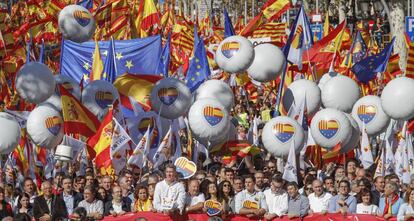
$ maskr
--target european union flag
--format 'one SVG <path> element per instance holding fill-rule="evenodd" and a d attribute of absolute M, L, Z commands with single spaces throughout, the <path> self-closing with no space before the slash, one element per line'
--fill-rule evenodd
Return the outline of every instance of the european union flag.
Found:
<path fill-rule="evenodd" d="M 366 84 L 367 83 L 375 77 L 376 73 L 381 73 L 385 71 L 388 63 L 389 58 L 392 52 L 395 38 L 395 36 L 390 43 L 379 53 L 363 59 L 357 63 L 352 67 L 352 70 L 356 76 L 359 81 Z"/>
<path fill-rule="evenodd" d="M 103 78 L 107 81 L 111 83 L 113 83 L 115 80 L 117 75 L 116 70 L 114 52 L 114 46 L 115 48 L 113 37 L 110 41 L 107 54 L 107 57 L 106 57 L 103 69 Z"/>
<path fill-rule="evenodd" d="M 114 48 L 115 64 L 117 76 L 116 77 L 125 73 L 137 74 L 158 75 L 156 71 L 158 66 L 162 48 L 161 41 L 161 37 L 158 35 L 152 37 L 128 40 L 114 41 Z M 62 40 L 61 57 L 61 66 L 60 73 L 63 75 L 69 76 L 79 83 L 83 77 L 86 84 L 92 69 L 92 57 L 95 47 L 95 43 L 93 42 L 76 43 L 68 40 Z M 109 41 L 100 41 L 99 45 L 102 61 L 107 57 L 110 43 Z"/>
<path fill-rule="evenodd" d="M 354 40 L 352 47 L 352 60 L 353 64 L 357 63 L 366 57 L 367 53 L 367 47 L 364 41 L 360 32 L 361 31 L 358 31 Z"/>
<path fill-rule="evenodd" d="M 38 61 L 38 62 L 43 63 L 44 63 L 44 41 L 42 38 L 42 44 L 40 50 Z"/>
<path fill-rule="evenodd" d="M 224 10 L 224 37 L 226 38 L 232 36 L 236 35 L 235 34 L 234 28 L 232 24 L 231 20 L 225 7 Z"/>
<path fill-rule="evenodd" d="M 169 75 L 168 72 L 170 60 L 170 47 L 171 37 L 171 33 L 169 33 L 166 44 L 165 45 L 162 51 L 161 57 L 158 65 L 156 73 L 160 74 L 166 77 L 170 76 Z"/>
<path fill-rule="evenodd" d="M 85 8 L 89 10 L 93 8 L 93 0 L 79 0 L 77 3 L 77 5 L 83 6 Z"/>
<path fill-rule="evenodd" d="M 195 49 L 194 56 L 191 60 L 189 66 L 189 67 L 185 81 L 187 86 L 189 87 L 191 92 L 194 92 L 204 81 L 208 79 L 210 75 L 210 71 L 208 62 L 205 49 L 204 43 L 202 39 L 201 38 L 198 42 L 197 46 Z"/>

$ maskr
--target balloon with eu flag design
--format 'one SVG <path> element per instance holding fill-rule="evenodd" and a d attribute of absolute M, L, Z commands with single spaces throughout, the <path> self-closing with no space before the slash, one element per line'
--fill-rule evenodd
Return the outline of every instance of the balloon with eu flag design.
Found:
<path fill-rule="evenodd" d="M 184 83 L 177 79 L 173 78 L 164 78 L 159 80 L 153 88 L 151 94 L 151 100 L 152 108 L 163 117 L 170 119 L 175 119 L 181 116 L 187 112 L 190 106 L 192 97 L 189 89 Z"/>
<path fill-rule="evenodd" d="M 189 125 L 194 136 L 197 140 L 201 143 L 207 144 L 207 148 L 211 148 L 213 146 L 211 144 L 220 140 L 224 140 L 223 137 L 227 137 L 230 126 L 229 114 L 225 107 L 218 101 L 214 99 L 208 98 L 198 100 L 192 104 L 189 111 L 188 116 Z"/>
<path fill-rule="evenodd" d="M 381 95 L 381 102 L 384 112 L 393 119 L 400 120 L 408 120 L 414 117 L 414 79 L 406 77 L 398 77 L 389 82 L 384 88 Z"/>
<path fill-rule="evenodd" d="M 312 119 L 311 124 L 310 130 L 315 142 L 322 147 L 328 150 L 330 150 L 338 144 L 338 143 L 345 144 L 348 142 L 351 137 L 352 131 L 351 125 L 348 119 L 344 113 L 338 110 L 330 108 L 326 108 L 321 110 L 316 113 Z"/>
<path fill-rule="evenodd" d="M 104 80 L 95 80 L 90 83 L 86 86 L 82 92 L 82 102 L 85 106 L 87 108 L 96 116 L 100 119 L 102 119 L 106 113 L 109 106 L 113 104 L 117 100 L 119 99 L 119 94 L 115 87 L 110 83 Z"/>
<path fill-rule="evenodd" d="M 51 71 L 45 64 L 37 62 L 29 62 L 24 65 L 18 72 L 16 77 L 15 84 L 16 89 L 20 97 L 31 103 L 39 104 L 43 102 L 49 98 L 54 92 L 55 88 L 55 80 Z"/>
<path fill-rule="evenodd" d="M 359 87 L 355 81 L 348 77 L 341 75 L 339 75 L 334 77 L 327 81 L 321 90 L 321 96 L 324 107 L 329 108 L 333 108 L 347 113 L 351 112 L 353 106 L 360 96 L 360 92 Z"/>
<path fill-rule="evenodd" d="M 215 60 L 218 66 L 223 70 L 227 72 L 234 73 L 240 73 L 248 69 L 252 63 L 255 56 L 253 46 L 251 42 L 245 38 L 241 36 L 231 36 L 224 39 L 219 45 L 217 50 L 215 54 Z"/>
<path fill-rule="evenodd" d="M 68 5 L 59 12 L 58 21 L 59 30 L 62 34 L 64 38 L 75 42 L 80 43 L 85 42 L 91 39 L 95 31 L 95 20 L 92 14 L 85 8 L 79 5 Z"/>
<path fill-rule="evenodd" d="M 44 104 L 36 107 L 29 115 L 27 122 L 27 130 L 28 134 L 34 143 L 39 146 L 45 148 L 50 149 L 54 148 L 59 144 L 60 144 L 63 138 L 63 121 L 60 112 L 53 106 L 49 104 Z"/>
<path fill-rule="evenodd" d="M 249 76 L 256 81 L 264 83 L 274 80 L 282 73 L 284 65 L 286 61 L 285 57 L 282 51 L 276 46 L 272 44 L 268 43 L 263 43 L 265 44 L 260 44 L 254 47 L 254 58 L 252 63 L 247 70 Z"/>
<path fill-rule="evenodd" d="M 390 119 L 388 115 L 384 112 L 381 104 L 381 100 L 378 96 L 368 95 L 361 98 L 355 103 L 352 111 L 352 115 L 354 119 L 355 119 L 359 126 L 361 131 L 363 127 L 363 123 L 365 123 L 365 127 L 367 134 L 371 136 L 376 135 L 384 131 L 387 127 L 389 123 Z"/>
<path fill-rule="evenodd" d="M 204 83 L 200 85 L 200 87 L 196 90 L 195 95 L 196 100 L 207 98 L 215 99 L 219 101 L 226 109 L 228 111 L 230 111 L 234 104 L 234 96 L 232 90 L 229 85 L 224 82 L 220 80 L 217 80 L 213 79 L 211 80 L 205 81 Z"/>
<path fill-rule="evenodd" d="M 266 123 L 263 129 L 262 136 L 262 141 L 265 148 L 273 155 L 277 157 L 281 157 L 285 158 L 288 156 L 290 147 L 292 142 L 294 142 L 296 153 L 299 153 L 302 148 L 304 141 L 304 132 L 302 127 L 293 119 L 289 117 L 283 116 L 279 116 L 272 119 Z"/>
<path fill-rule="evenodd" d="M 20 136 L 20 127 L 18 123 L 15 118 L 11 115 L 7 113 L 3 112 L 0 112 L 0 154 L 4 154 L 5 155 L 11 153 L 17 146 L 19 142 Z"/>
<path fill-rule="evenodd" d="M 44 102 L 41 104 L 50 104 L 57 108 L 60 112 L 61 110 L 61 98 L 60 96 L 59 85 L 66 89 L 66 90 L 79 100 L 80 100 L 81 95 L 81 91 L 79 85 L 71 78 L 67 76 L 61 75 L 55 75 L 55 83 L 56 81 L 55 93 L 53 94 Z"/>

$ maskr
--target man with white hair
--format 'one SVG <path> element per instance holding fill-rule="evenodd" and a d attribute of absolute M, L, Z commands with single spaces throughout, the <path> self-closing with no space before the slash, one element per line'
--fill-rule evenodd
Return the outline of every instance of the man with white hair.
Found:
<path fill-rule="evenodd" d="M 320 180 L 317 179 L 312 182 L 312 186 L 313 192 L 308 197 L 310 206 L 309 213 L 310 214 L 315 213 L 319 213 L 326 214 L 328 210 L 328 208 L 329 202 L 332 197 L 332 195 L 331 194 L 324 191 L 323 184 Z"/>

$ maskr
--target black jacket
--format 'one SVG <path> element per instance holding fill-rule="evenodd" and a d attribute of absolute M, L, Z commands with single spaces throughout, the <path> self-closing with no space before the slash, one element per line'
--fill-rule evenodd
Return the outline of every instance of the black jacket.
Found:
<path fill-rule="evenodd" d="M 51 209 L 53 210 L 51 211 L 50 212 L 46 200 L 43 195 L 39 196 L 34 199 L 33 210 L 33 214 L 36 220 L 39 220 L 43 215 L 48 214 L 51 216 L 51 220 L 54 221 L 54 220 L 58 220 L 63 217 L 67 217 L 67 213 L 64 201 L 60 198 L 55 196 L 52 196 Z"/>
<path fill-rule="evenodd" d="M 112 201 L 111 199 L 111 201 L 107 201 L 104 206 L 104 216 L 110 215 L 110 211 L 113 210 Z M 126 212 L 131 212 L 131 204 L 124 198 L 122 198 L 122 210 Z"/>
<path fill-rule="evenodd" d="M 83 199 L 83 195 L 80 193 L 73 191 L 72 190 L 72 194 L 74 198 L 73 203 L 73 208 L 74 210 Z M 67 218 L 69 217 L 67 216 L 71 214 L 68 214 L 66 205 L 64 201 L 63 192 L 58 195 L 59 200 L 63 201 L 64 203 L 65 213 L 66 211 L 65 217 Z"/>

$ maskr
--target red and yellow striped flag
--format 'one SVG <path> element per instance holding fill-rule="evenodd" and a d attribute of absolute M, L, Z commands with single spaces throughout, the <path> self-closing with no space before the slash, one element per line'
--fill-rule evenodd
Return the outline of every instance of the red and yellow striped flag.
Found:
<path fill-rule="evenodd" d="M 414 78 L 414 43 L 410 43 L 409 46 L 407 57 L 407 61 L 406 72 L 405 76 L 407 77 Z"/>
<path fill-rule="evenodd" d="M 137 18 L 135 21 L 135 26 L 137 30 L 137 32 L 141 38 L 147 37 L 158 33 L 159 32 L 161 27 L 160 22 L 160 15 L 157 8 L 156 7 L 153 0 L 141 0 L 139 5 Z"/>
<path fill-rule="evenodd" d="M 269 0 L 264 4 L 262 8 L 262 12 L 265 18 L 269 21 L 275 20 L 279 18 L 280 18 L 281 15 L 289 9 L 291 5 L 289 0 Z"/>

